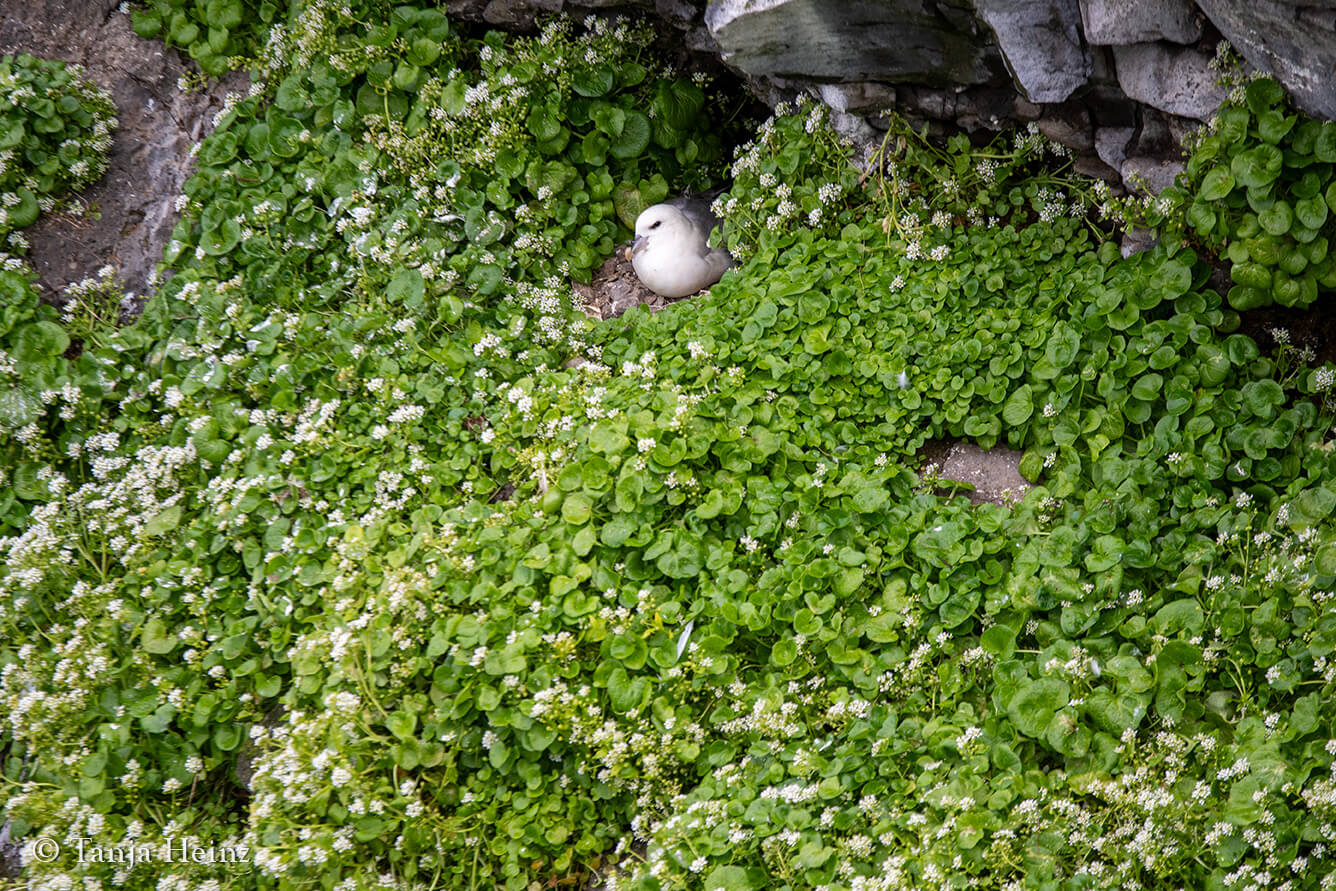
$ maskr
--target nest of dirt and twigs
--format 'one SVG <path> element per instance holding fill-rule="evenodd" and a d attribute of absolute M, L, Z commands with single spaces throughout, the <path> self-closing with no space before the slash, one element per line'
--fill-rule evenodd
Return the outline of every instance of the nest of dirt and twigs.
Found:
<path fill-rule="evenodd" d="M 603 320 L 619 316 L 635 306 L 644 305 L 652 312 L 656 312 L 677 301 L 670 301 L 652 292 L 641 283 L 624 251 L 619 249 L 596 270 L 589 285 L 575 283 L 574 290 L 583 298 L 586 312 L 591 318 Z"/>

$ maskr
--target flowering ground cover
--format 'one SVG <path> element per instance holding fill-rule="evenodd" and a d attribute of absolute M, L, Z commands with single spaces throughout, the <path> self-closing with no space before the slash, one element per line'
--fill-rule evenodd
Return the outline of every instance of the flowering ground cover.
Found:
<path fill-rule="evenodd" d="M 114 288 L 89 281 L 67 313 L 39 304 L 14 236 L 0 278 L 0 687 L 4 817 L 27 847 L 27 888 L 537 888 L 577 886 L 596 870 L 610 888 L 1324 888 L 1333 872 L 1336 643 L 1331 367 L 1308 368 L 1293 346 L 1264 356 L 1236 313 L 1265 291 L 1288 305 L 1296 251 L 1319 271 L 1336 204 L 1325 124 L 1298 121 L 1269 80 L 1242 82 L 1177 188 L 1157 202 L 1121 208 L 1034 134 L 937 146 L 899 123 L 859 171 L 815 104 L 782 107 L 736 151 L 726 142 L 732 99 L 657 62 L 638 25 L 554 20 L 533 38 L 467 32 L 433 8 L 311 1 L 244 20 L 258 76 L 201 147 L 161 285 L 134 326 L 110 331 L 96 307 Z M 702 298 L 594 324 L 573 304 L 572 287 L 611 253 L 640 209 L 672 192 L 718 184 L 725 242 L 742 262 Z M 915 474 L 917 449 L 943 436 L 1020 448 L 1033 489 L 1018 504 L 974 506 Z M 110 111 L 88 97 L 52 106 L 90 172 Z M 153 2 L 149 11 L 185 45 L 242 2 Z M 1124 260 L 1094 209 L 1160 225 L 1161 246 Z M 37 128 L 21 130 L 6 162 L 36 199 L 67 184 L 38 180 Z M 1221 252 L 1249 291 L 1222 296 L 1206 286 Z M 238 863 L 168 856 L 187 838 L 198 850 L 245 852 Z M 146 850 L 136 861 L 77 858 L 78 841 L 102 851 Z"/>

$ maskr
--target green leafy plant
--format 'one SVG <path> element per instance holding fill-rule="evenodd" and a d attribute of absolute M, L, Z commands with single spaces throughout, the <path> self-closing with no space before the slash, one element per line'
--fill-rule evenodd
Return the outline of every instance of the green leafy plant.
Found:
<path fill-rule="evenodd" d="M 743 261 L 701 298 L 595 325 L 572 300 L 570 285 L 611 249 L 640 202 L 714 179 L 709 96 L 635 44 L 648 35 L 605 20 L 550 24 L 536 37 L 468 36 L 431 8 L 311 4 L 281 23 L 291 54 L 261 93 L 233 104 L 204 144 L 164 266 L 172 272 L 136 325 L 87 339 L 77 360 L 63 358 L 65 334 L 19 272 L 0 272 L 0 336 L 24 347 L 0 357 L 0 374 L 34 381 L 22 426 L 0 426 L 0 690 L 5 814 L 16 837 L 89 838 L 104 846 L 156 845 L 187 834 L 215 848 L 247 847 L 246 862 L 27 863 L 24 878 L 57 886 L 94 879 L 123 886 L 525 888 L 603 880 L 612 888 L 1221 887 L 1277 878 L 1316 889 L 1332 871 L 1336 478 L 1326 406 L 1334 371 L 1264 354 L 1213 290 L 1206 254 L 1172 239 L 1126 260 L 1085 213 L 1100 198 L 1027 132 L 1008 143 L 934 145 L 894 120 L 882 151 L 852 169 L 819 110 L 785 108 L 736 154 L 722 237 Z M 972 504 L 915 468 L 925 440 L 948 437 L 1015 447 L 1032 488 L 1008 504 Z"/>
<path fill-rule="evenodd" d="M 1230 305 L 1239 311 L 1277 304 L 1302 307 L 1312 304 L 1321 292 L 1336 287 L 1336 262 L 1328 255 L 1329 243 L 1336 229 L 1336 124 L 1314 120 L 1294 110 L 1276 80 L 1262 77 L 1237 87 L 1192 149 L 1181 187 L 1165 191 L 1155 217 L 1176 221 L 1166 227 L 1170 233 L 1190 235 L 1228 260 L 1233 285 L 1228 294 Z"/>
<path fill-rule="evenodd" d="M 70 284 L 62 291 L 61 324 L 72 339 L 83 347 L 103 346 L 108 336 L 119 326 L 122 306 L 127 296 L 113 266 L 105 266 L 99 270 L 96 276 L 90 276 L 79 282 Z"/>
<path fill-rule="evenodd" d="M 106 93 L 79 76 L 79 67 L 24 55 L 0 57 L 0 160 L 0 239 L 33 223 L 41 212 L 55 209 L 57 199 L 98 179 L 106 169 L 112 132 L 117 124 L 114 106 Z"/>
<path fill-rule="evenodd" d="M 218 77 L 253 56 L 261 49 L 269 26 L 280 20 L 284 4 L 275 0 L 141 0 L 136 0 L 136 8 L 132 13 L 132 27 L 139 36 L 147 38 L 161 37 L 166 44 L 186 50 L 207 76 Z"/>
<path fill-rule="evenodd" d="M 0 276 L 0 443 L 26 442 L 37 455 L 51 456 L 35 441 L 41 436 L 36 423 L 70 371 L 64 355 L 70 344 L 70 336 L 60 324 L 56 308 L 42 304 L 23 256 L 29 245 L 20 230 L 34 223 L 41 212 L 63 207 L 69 194 L 98 179 L 106 169 L 112 132 L 117 124 L 114 106 L 106 93 L 81 77 L 78 67 L 25 55 L 0 57 L 0 190 L 0 261 L 4 261 Z M 7 471 L 4 494 L 0 498 L 0 530 L 18 528 L 26 512 L 20 500 L 40 488 L 34 479 Z M 9 445 L 2 453 L 12 460 L 15 450 Z"/>

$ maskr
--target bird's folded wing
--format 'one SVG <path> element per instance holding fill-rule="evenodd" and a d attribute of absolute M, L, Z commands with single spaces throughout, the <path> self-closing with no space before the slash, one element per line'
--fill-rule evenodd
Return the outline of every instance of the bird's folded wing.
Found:
<path fill-rule="evenodd" d="M 679 210 L 691 223 L 704 239 L 701 245 L 701 256 L 707 256 L 711 249 L 708 245 L 709 234 L 722 222 L 711 210 L 710 201 L 704 198 L 693 196 L 682 196 L 667 203 Z"/>
<path fill-rule="evenodd" d="M 721 277 L 723 273 L 733 266 L 733 258 L 726 249 L 718 248 L 709 252 L 705 258 L 710 272 L 710 285 Z"/>

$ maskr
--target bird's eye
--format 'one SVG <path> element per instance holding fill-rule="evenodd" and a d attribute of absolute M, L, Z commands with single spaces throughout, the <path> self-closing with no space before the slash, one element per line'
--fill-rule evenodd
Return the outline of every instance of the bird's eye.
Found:
<path fill-rule="evenodd" d="M 661 225 L 661 221 L 656 221 L 648 228 L 653 229 L 657 228 Z"/>

